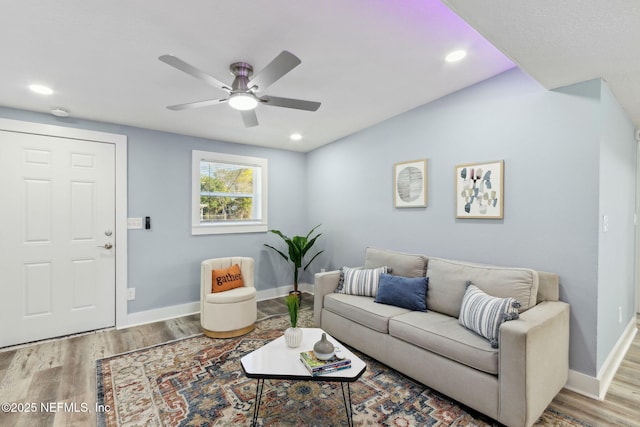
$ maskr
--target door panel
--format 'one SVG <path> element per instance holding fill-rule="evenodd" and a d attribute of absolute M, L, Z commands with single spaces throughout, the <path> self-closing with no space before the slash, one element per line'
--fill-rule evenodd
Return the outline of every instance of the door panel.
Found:
<path fill-rule="evenodd" d="M 25 295 L 24 302 L 25 303 L 24 312 L 25 317 L 49 314 L 51 313 L 51 263 L 24 263 L 24 291 Z"/>
<path fill-rule="evenodd" d="M 0 288 L 2 295 L 0 302 L 3 324 L 12 326 L 0 331 L 0 346 L 10 345 L 107 327 L 115 325 L 115 235 L 106 231 L 115 229 L 115 148 L 113 144 L 7 131 L 0 131 L 0 209 L 3 229 L 0 244 Z M 114 245 L 109 249 L 105 249 L 105 244 Z"/>
<path fill-rule="evenodd" d="M 25 225 L 26 236 L 24 241 L 29 243 L 38 242 L 46 242 L 50 243 L 51 233 L 51 180 L 24 179 Z"/>

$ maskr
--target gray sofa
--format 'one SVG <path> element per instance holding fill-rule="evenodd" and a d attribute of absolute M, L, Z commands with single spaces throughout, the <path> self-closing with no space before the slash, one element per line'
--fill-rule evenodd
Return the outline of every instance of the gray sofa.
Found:
<path fill-rule="evenodd" d="M 406 375 L 508 426 L 530 426 L 539 418 L 553 398 L 565 384 L 568 377 L 569 305 L 559 301 L 559 280 L 556 274 L 521 268 L 509 268 L 481 265 L 367 247 L 364 269 L 388 266 L 393 275 L 408 277 L 427 276 L 426 312 L 414 311 L 392 305 L 376 303 L 372 297 L 334 292 L 340 283 L 340 270 L 315 274 L 314 323 L 332 336 Z M 459 324 L 458 318 L 468 280 L 489 295 L 503 298 L 512 297 L 520 302 L 519 319 L 502 323 L 499 330 L 499 348 L 493 348 L 489 341 Z"/>

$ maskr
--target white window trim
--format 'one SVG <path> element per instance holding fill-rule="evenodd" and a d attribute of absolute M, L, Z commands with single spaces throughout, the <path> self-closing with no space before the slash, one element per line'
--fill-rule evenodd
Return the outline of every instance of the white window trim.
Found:
<path fill-rule="evenodd" d="M 268 230 L 267 213 L 267 159 L 262 158 L 203 151 L 193 150 L 192 153 L 192 235 L 243 233 L 265 232 Z M 200 224 L 200 164 L 202 160 L 207 161 L 238 164 L 243 165 L 260 167 L 261 173 L 258 185 L 257 194 L 260 200 L 261 219 L 252 221 L 237 221 L 225 223 L 214 223 Z"/>

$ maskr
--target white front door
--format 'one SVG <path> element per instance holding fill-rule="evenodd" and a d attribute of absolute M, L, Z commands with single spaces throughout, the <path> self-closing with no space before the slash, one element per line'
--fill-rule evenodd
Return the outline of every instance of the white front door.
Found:
<path fill-rule="evenodd" d="M 115 325 L 115 148 L 113 144 L 0 130 L 0 320 L 0 347 L 107 327 Z"/>

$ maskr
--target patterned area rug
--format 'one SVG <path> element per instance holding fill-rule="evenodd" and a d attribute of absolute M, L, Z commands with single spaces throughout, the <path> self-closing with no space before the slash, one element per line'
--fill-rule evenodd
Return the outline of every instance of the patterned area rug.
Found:
<path fill-rule="evenodd" d="M 259 322 L 255 330 L 245 336 L 233 339 L 214 339 L 201 335 L 103 359 L 97 361 L 97 395 L 99 404 L 108 405 L 112 410 L 98 415 L 98 426 L 249 426 L 251 421 L 257 381 L 244 376 L 240 363 L 241 357 L 280 336 L 288 325 L 288 315 L 269 318 Z M 361 379 L 351 385 L 355 426 L 383 425 L 392 426 L 495 426 L 499 424 L 402 375 L 366 356 L 357 353 L 367 364 L 367 369 Z M 347 422 L 340 386 L 335 383 L 266 380 L 258 420 L 260 426 L 346 426 Z M 547 410 L 536 425 L 547 426 L 587 426 L 581 422 L 554 411 Z M 301 311 L 299 326 L 312 326 L 311 311 Z"/>

